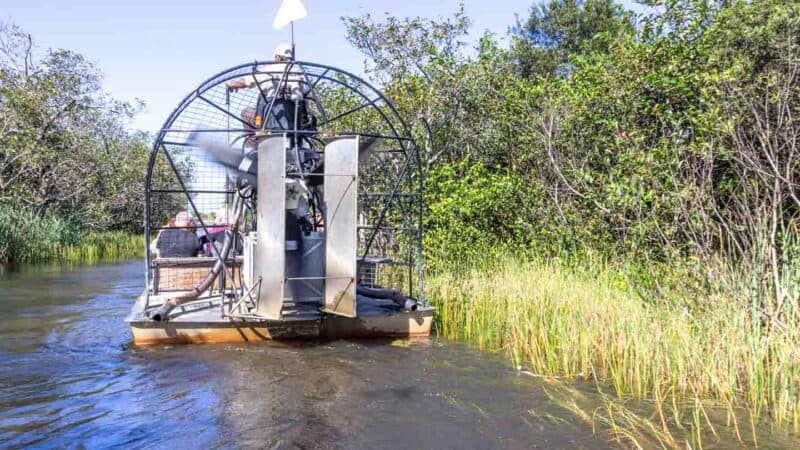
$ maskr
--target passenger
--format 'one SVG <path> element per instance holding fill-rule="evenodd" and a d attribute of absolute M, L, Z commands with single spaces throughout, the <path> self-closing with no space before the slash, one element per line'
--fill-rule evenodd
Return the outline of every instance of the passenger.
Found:
<path fill-rule="evenodd" d="M 256 121 L 256 111 L 255 107 L 249 106 L 242 110 L 241 115 L 241 119 L 247 124 L 246 129 L 254 131 L 258 130 L 259 127 L 255 125 Z M 247 137 L 245 138 L 244 145 L 245 150 L 248 150 L 256 148 L 258 143 L 258 140 L 254 133 L 247 133 Z"/>
<path fill-rule="evenodd" d="M 249 106 L 242 110 L 241 115 L 241 119 L 245 122 L 252 127 L 256 127 L 255 122 L 256 111 L 254 107 Z"/>
<path fill-rule="evenodd" d="M 227 207 L 223 206 L 215 212 L 215 221 L 214 226 L 208 228 L 209 238 L 205 240 L 204 248 L 206 256 L 210 256 L 215 257 L 218 253 L 214 251 L 214 247 L 216 247 L 218 251 L 222 250 L 222 244 L 225 236 L 224 232 L 229 222 L 229 215 Z"/>
<path fill-rule="evenodd" d="M 175 228 L 162 229 L 156 239 L 156 258 L 183 257 L 193 257 L 198 256 L 202 249 L 199 240 L 196 235 L 191 229 L 193 223 L 190 214 L 185 211 L 180 211 L 171 222 Z"/>
<path fill-rule="evenodd" d="M 149 250 L 151 254 L 158 255 L 157 243 L 160 236 L 163 231 L 163 229 L 158 232 L 158 233 L 154 239 L 150 242 L 149 246 Z M 174 218 L 170 217 L 172 218 L 167 219 L 166 223 L 163 225 L 166 227 L 174 227 Z"/>

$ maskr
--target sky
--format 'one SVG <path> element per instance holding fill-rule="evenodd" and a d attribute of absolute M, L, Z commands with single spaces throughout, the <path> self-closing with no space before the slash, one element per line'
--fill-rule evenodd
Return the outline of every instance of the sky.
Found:
<path fill-rule="evenodd" d="M 278 43 L 290 40 L 289 29 L 273 30 L 272 20 L 280 4 L 280 0 L 36 0 L 0 0 L 0 22 L 17 25 L 32 35 L 40 52 L 48 48 L 63 48 L 79 52 L 96 64 L 104 75 L 104 89 L 117 99 L 132 101 L 138 99 L 144 101 L 145 108 L 130 126 L 147 131 L 157 131 L 180 100 L 206 79 L 227 68 L 250 61 L 271 59 L 273 50 Z M 331 65 L 356 73 L 363 73 L 363 58 L 345 39 L 345 29 L 339 17 L 369 13 L 378 18 L 387 13 L 400 17 L 450 17 L 464 2 L 466 14 L 473 20 L 470 37 L 474 42 L 487 30 L 502 39 L 518 17 L 526 17 L 534 0 L 303 0 L 309 15 L 294 25 L 298 59 Z M 630 1 L 623 1 L 627 7 L 633 6 Z"/>

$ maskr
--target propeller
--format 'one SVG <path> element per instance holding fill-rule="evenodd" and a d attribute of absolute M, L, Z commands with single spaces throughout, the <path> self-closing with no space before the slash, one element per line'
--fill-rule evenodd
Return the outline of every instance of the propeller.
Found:
<path fill-rule="evenodd" d="M 243 154 L 239 151 L 231 147 L 227 143 L 214 138 L 206 133 L 191 132 L 186 142 L 203 150 L 215 161 L 224 166 L 225 168 L 234 173 L 240 183 L 256 188 L 257 186 L 257 152 L 252 152 Z"/>
<path fill-rule="evenodd" d="M 257 151 L 253 150 L 245 153 L 232 147 L 226 142 L 206 133 L 192 132 L 187 139 L 187 143 L 201 149 L 213 159 L 234 174 L 238 183 L 257 188 L 258 165 L 257 163 L 258 157 Z M 359 147 L 359 160 L 366 161 L 371 154 L 378 146 L 379 140 L 374 138 L 362 138 Z M 310 166 L 304 167 L 305 173 L 320 174 L 324 173 L 322 161 L 317 160 Z M 322 177 L 313 177 L 307 181 L 310 186 L 321 185 L 323 181 Z M 297 172 L 296 166 L 289 171 Z"/>

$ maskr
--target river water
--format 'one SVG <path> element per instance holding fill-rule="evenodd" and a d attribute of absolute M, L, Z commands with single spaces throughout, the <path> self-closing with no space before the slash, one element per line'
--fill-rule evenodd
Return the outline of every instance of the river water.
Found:
<path fill-rule="evenodd" d="M 218 345 L 132 347 L 125 316 L 142 287 L 142 262 L 136 261 L 75 268 L 41 267 L 0 274 L 0 448 L 35 447 L 217 448 L 221 447 L 268 448 L 604 448 L 609 445 L 586 425 L 550 401 L 539 380 L 515 373 L 501 357 L 472 350 L 460 344 L 431 340 L 413 341 L 352 341 Z"/>

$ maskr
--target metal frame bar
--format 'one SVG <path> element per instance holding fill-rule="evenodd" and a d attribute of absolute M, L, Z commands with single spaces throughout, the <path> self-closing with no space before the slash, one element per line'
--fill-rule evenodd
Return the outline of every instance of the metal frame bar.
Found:
<path fill-rule="evenodd" d="M 250 129 L 216 129 L 212 128 L 200 129 L 180 129 L 162 128 L 159 132 L 168 133 L 216 133 L 231 132 L 252 133 L 258 130 Z M 353 136 L 369 137 L 378 139 L 414 141 L 412 138 L 391 136 L 374 133 L 367 133 L 350 130 L 337 132 L 336 137 Z M 291 134 L 317 135 L 321 133 L 318 131 L 313 131 L 298 129 L 289 129 L 287 130 L 280 130 L 279 132 L 269 133 L 266 135 Z M 405 153 L 405 151 L 398 151 L 395 153 Z M 177 145 L 173 143 L 167 145 Z M 396 151 L 390 151 L 393 153 Z M 391 153 L 387 151 L 386 153 Z"/>
<path fill-rule="evenodd" d="M 375 103 L 381 99 L 375 99 L 367 102 L 349 110 L 345 112 L 341 113 L 330 119 L 325 123 L 329 124 L 339 119 L 348 115 L 359 111 L 370 106 L 375 106 Z"/>
<path fill-rule="evenodd" d="M 185 193 L 208 194 L 228 194 L 228 195 L 237 193 L 236 191 L 228 190 L 224 191 L 216 190 L 185 190 L 187 191 L 172 189 L 168 189 L 152 188 L 150 192 L 157 193 Z"/>
<path fill-rule="evenodd" d="M 202 94 L 198 94 L 196 97 L 203 101 L 225 114 L 229 117 L 231 117 L 235 119 L 241 123 L 246 126 L 251 126 L 239 117 L 231 113 L 227 110 L 223 108 L 211 101 L 205 98 Z"/>

